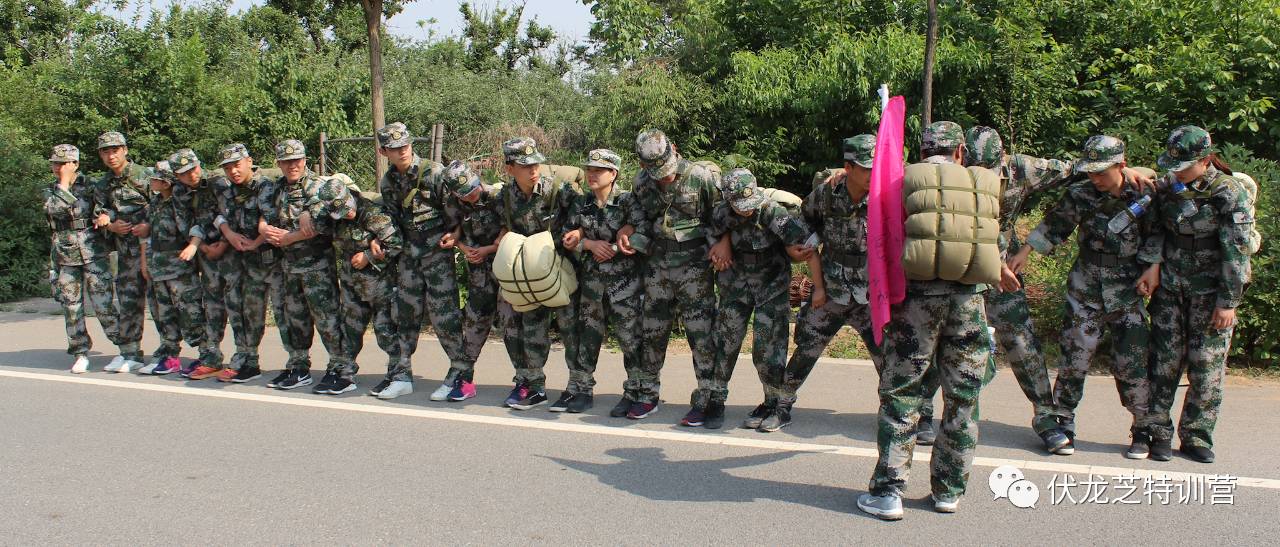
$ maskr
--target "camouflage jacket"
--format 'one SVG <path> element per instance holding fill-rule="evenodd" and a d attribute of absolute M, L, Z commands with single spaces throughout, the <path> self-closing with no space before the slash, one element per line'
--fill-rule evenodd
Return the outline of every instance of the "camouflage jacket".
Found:
<path fill-rule="evenodd" d="M 1189 191 L 1176 195 L 1169 188 L 1173 183 L 1172 173 L 1160 185 L 1165 189 L 1158 194 L 1156 211 L 1161 229 L 1157 235 L 1162 250 L 1161 287 L 1175 293 L 1198 295 L 1216 294 L 1218 308 L 1233 309 L 1240 304 L 1250 273 L 1250 259 L 1247 253 L 1249 233 L 1255 220 L 1247 207 L 1247 195 L 1238 179 L 1225 175 L 1211 165 L 1202 177 L 1187 185 Z M 1188 213 L 1193 206 L 1194 214 L 1184 214 L 1184 207 Z"/>
<path fill-rule="evenodd" d="M 209 244 L 221 241 L 222 235 L 215 225 L 222 204 L 234 199 L 235 190 L 223 176 L 206 176 L 201 178 L 196 187 L 192 188 L 182 183 L 174 184 L 173 194 L 191 213 L 191 222 L 190 235 L 200 238 L 203 243 Z"/>
<path fill-rule="evenodd" d="M 95 197 L 99 195 L 80 174 L 67 190 L 61 189 L 55 180 L 44 191 L 44 212 L 51 231 L 51 267 L 65 265 L 84 265 L 96 259 L 106 257 L 111 250 L 104 235 L 93 227 L 97 208 Z"/>
<path fill-rule="evenodd" d="M 669 268 L 697 260 L 706 260 L 707 245 L 715 243 L 721 234 L 713 226 L 712 215 L 715 205 L 721 201 L 720 180 L 713 172 L 682 158 L 678 163 L 676 180 L 665 186 L 650 178 L 644 170 L 640 171 L 635 180 L 633 194 L 643 210 L 649 234 L 653 241 L 650 263 L 658 267 Z"/>
<path fill-rule="evenodd" d="M 734 265 L 716 275 L 722 289 L 751 291 L 761 300 L 767 300 L 789 289 L 790 275 L 790 262 L 784 246 L 803 244 L 809 236 L 809 229 L 803 222 L 793 218 L 785 208 L 770 199 L 749 216 L 738 215 L 728 203 L 722 201 L 713 209 L 713 226 L 730 238 Z"/>
<path fill-rule="evenodd" d="M 403 245 L 398 229 L 391 217 L 384 212 L 381 206 L 366 198 L 359 198 L 356 217 L 350 220 L 344 219 L 336 221 L 334 244 L 337 254 L 341 282 L 351 288 L 365 301 L 376 304 L 382 304 L 390 301 L 395 275 L 394 265 Z M 359 253 L 363 253 L 370 264 L 361 270 L 351 266 L 350 258 Z M 369 250 L 371 244 L 376 238 L 386 254 L 383 259 L 376 259 Z"/>
<path fill-rule="evenodd" d="M 193 272 L 193 262 L 179 260 L 179 254 L 187 245 L 191 237 L 191 222 L 192 212 L 184 206 L 182 202 L 172 195 L 167 198 L 159 194 L 154 194 L 149 205 L 148 218 L 151 227 L 148 240 L 147 257 L 148 270 L 153 280 L 160 281 L 173 279 Z"/>
<path fill-rule="evenodd" d="M 481 247 L 493 244 L 503 229 L 501 189 L 483 183 L 480 198 L 474 203 L 466 203 L 451 194 L 446 206 L 455 217 L 461 232 L 459 242 L 470 247 Z"/>
<path fill-rule="evenodd" d="M 825 177 L 823 173 L 818 173 L 823 179 L 816 179 L 815 186 L 803 203 L 802 210 L 806 222 L 819 236 L 821 244 L 821 259 L 825 289 L 828 299 L 839 304 L 847 305 L 853 302 L 864 304 L 868 303 L 867 250 L 867 195 L 855 203 L 849 195 L 846 184 L 843 180 L 832 186 L 821 182 Z"/>
<path fill-rule="evenodd" d="M 213 222 L 214 226 L 220 228 L 224 223 L 232 231 L 252 240 L 259 237 L 258 221 L 262 214 L 259 197 L 263 194 L 274 195 L 273 188 L 277 180 L 263 175 L 255 168 L 255 174 L 241 186 L 228 181 L 229 191 L 223 193 L 218 205 L 218 213 Z M 281 251 L 264 241 L 257 249 L 248 253 L 256 257 L 263 264 L 270 264 L 278 260 Z"/>
<path fill-rule="evenodd" d="M 642 231 L 645 227 L 643 212 L 635 201 L 633 193 L 623 190 L 615 184 L 603 206 L 597 203 L 594 194 L 586 195 L 579 201 L 569 222 L 569 229 L 582 229 L 582 240 L 597 240 L 616 244 L 617 232 L 623 227 L 629 225 L 637 228 L 636 234 L 650 235 Z M 641 288 L 641 267 L 643 258 L 641 254 L 626 255 L 618 251 L 611 260 L 598 263 L 589 251 L 583 250 L 580 257 L 583 277 L 600 277 L 610 301 L 618 301 L 636 296 Z"/>
<path fill-rule="evenodd" d="M 311 214 L 311 209 L 318 202 L 322 185 L 342 184 L 331 179 L 323 179 L 308 170 L 299 181 L 290 184 L 283 176 L 259 194 L 258 205 L 260 212 L 268 224 L 288 231 L 300 231 L 300 219 L 304 213 Z M 315 237 L 284 247 L 283 254 L 286 271 L 292 273 L 301 273 L 330 267 L 333 261 L 332 236 L 334 232 L 334 220 L 327 214 L 316 215 L 312 214 L 312 225 L 317 234 Z"/>
<path fill-rule="evenodd" d="M 540 176 L 531 193 L 526 196 L 514 179 L 508 181 L 500 193 L 503 225 L 508 231 L 526 236 L 545 231 L 551 231 L 559 248 L 571 214 L 580 194 L 576 186 L 569 182 L 562 183 L 557 189 L 553 178 Z"/>
<path fill-rule="evenodd" d="M 406 173 L 401 173 L 393 167 L 388 170 L 379 182 L 378 188 L 383 200 L 383 209 L 397 224 L 405 244 L 405 255 L 414 258 L 420 258 L 432 252 L 439 252 L 439 240 L 446 233 L 456 228 L 456 215 L 451 214 L 447 208 L 447 197 L 451 195 L 439 177 L 444 168 L 440 164 L 422 159 L 415 155 L 411 166 Z"/>
<path fill-rule="evenodd" d="M 1002 182 L 1002 187 L 999 222 L 1001 231 L 1000 242 L 1001 251 L 1006 257 L 1017 252 L 1022 244 L 1016 232 L 1017 221 L 1021 215 L 1033 208 L 1038 199 L 1048 192 L 1063 186 L 1073 179 L 1072 175 L 1073 163 L 1057 160 L 1036 158 L 1021 154 L 1010 154 L 1005 157 L 1005 161 L 996 171 Z"/>
<path fill-rule="evenodd" d="M 97 201 L 98 213 L 107 215 L 112 221 L 123 220 L 135 224 L 145 222 L 147 215 L 146 208 L 151 196 L 147 169 L 138 163 L 128 162 L 118 177 L 108 170 L 94 185 L 98 193 Z M 116 249 L 125 254 L 137 257 L 140 253 L 139 238 L 130 234 L 116 234 L 109 232 L 103 232 Z"/>
<path fill-rule="evenodd" d="M 1093 183 L 1088 180 L 1072 184 L 1054 207 L 1047 212 L 1043 221 L 1029 236 L 1027 243 L 1038 252 L 1047 255 L 1064 242 L 1078 229 L 1077 245 L 1079 253 L 1068 276 L 1067 287 L 1068 295 L 1077 303 L 1109 313 L 1130 308 L 1141 299 L 1135 288 L 1135 283 L 1147 266 L 1160 260 L 1159 244 L 1152 236 L 1157 230 L 1153 206 L 1117 234 L 1108 229 L 1108 223 L 1118 215 L 1126 215 L 1126 207 L 1149 193 L 1139 190 L 1131 180 L 1126 180 L 1119 198 L 1097 190 Z"/>

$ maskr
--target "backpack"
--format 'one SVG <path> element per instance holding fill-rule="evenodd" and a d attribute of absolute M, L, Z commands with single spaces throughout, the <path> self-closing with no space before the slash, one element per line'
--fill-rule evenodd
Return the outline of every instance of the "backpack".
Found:
<path fill-rule="evenodd" d="M 1255 180 L 1250 176 L 1241 172 L 1235 172 L 1232 176 L 1241 181 L 1247 196 L 1247 208 L 1251 218 L 1255 219 L 1255 222 L 1249 233 L 1249 239 L 1247 248 L 1249 256 L 1255 254 L 1260 248 L 1262 241 L 1262 234 L 1257 230 L 1256 219 L 1256 202 L 1258 190 L 1258 186 Z"/>

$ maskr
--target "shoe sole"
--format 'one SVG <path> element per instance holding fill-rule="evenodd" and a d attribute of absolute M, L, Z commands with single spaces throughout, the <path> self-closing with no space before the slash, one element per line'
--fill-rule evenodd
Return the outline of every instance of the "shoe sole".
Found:
<path fill-rule="evenodd" d="M 704 425 L 705 421 L 687 421 L 682 419 L 679 425 L 686 427 L 700 427 Z"/>
<path fill-rule="evenodd" d="M 1150 452 L 1138 453 L 1131 452 L 1127 452 L 1123 454 L 1126 459 L 1137 460 L 1148 459 Z"/>
<path fill-rule="evenodd" d="M 1075 450 L 1073 447 L 1063 447 L 1054 452 L 1055 455 L 1069 456 L 1074 454 Z"/>
<path fill-rule="evenodd" d="M 331 389 L 324 393 L 331 395 L 338 395 L 356 390 L 359 387 L 354 383 L 353 383 L 342 389 Z"/>
<path fill-rule="evenodd" d="M 1171 455 L 1158 455 L 1153 453 L 1148 456 L 1152 461 L 1166 462 L 1172 460 Z"/>
<path fill-rule="evenodd" d="M 431 401 L 436 402 L 441 402 L 449 400 L 447 395 L 443 396 L 438 396 L 434 394 L 429 397 L 430 402 Z"/>
<path fill-rule="evenodd" d="M 511 409 L 524 411 L 525 410 L 529 410 L 541 405 L 546 404 L 546 401 L 530 404 L 523 404 L 525 405 L 518 404 L 508 405 Z"/>
<path fill-rule="evenodd" d="M 889 513 L 865 506 L 861 503 L 856 504 L 860 510 L 881 520 L 892 521 L 902 520 L 904 514 L 900 512 Z"/>
<path fill-rule="evenodd" d="M 221 371 L 210 374 L 196 375 L 192 375 L 188 376 L 189 379 L 194 380 L 202 380 L 216 377 Z"/>
<path fill-rule="evenodd" d="M 380 400 L 392 400 L 399 397 L 411 394 L 413 392 L 408 392 L 396 394 L 389 394 L 385 391 L 379 393 L 376 397 Z"/>
<path fill-rule="evenodd" d="M 287 391 L 307 386 L 313 384 L 313 379 L 308 378 L 290 386 L 281 385 L 277 385 L 276 389 L 284 390 Z"/>
<path fill-rule="evenodd" d="M 461 397 L 449 397 L 447 401 L 454 402 L 461 402 L 475 397 L 475 393 L 470 395 L 465 395 Z"/>
<path fill-rule="evenodd" d="M 249 382 L 258 378 L 262 375 L 260 374 L 256 374 L 247 378 L 233 378 L 228 381 L 231 383 L 235 383 L 240 384 Z"/>
<path fill-rule="evenodd" d="M 1056 453 L 1056 452 L 1069 444 L 1069 441 L 1064 441 L 1064 442 L 1051 446 L 1046 444 L 1045 447 L 1046 451 L 1051 454 Z"/>
<path fill-rule="evenodd" d="M 582 413 L 589 409 L 590 409 L 594 406 L 589 404 L 581 408 L 571 408 L 566 411 L 572 414 L 577 414 Z"/>
<path fill-rule="evenodd" d="M 785 427 L 789 426 L 792 422 L 781 423 L 778 427 L 772 428 L 768 428 L 760 427 L 756 430 L 766 433 L 776 432 Z"/>

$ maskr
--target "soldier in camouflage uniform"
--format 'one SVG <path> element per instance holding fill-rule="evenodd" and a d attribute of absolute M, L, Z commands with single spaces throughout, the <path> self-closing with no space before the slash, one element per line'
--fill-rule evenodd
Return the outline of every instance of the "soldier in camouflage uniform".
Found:
<path fill-rule="evenodd" d="M 633 194 L 643 210 L 652 243 L 646 272 L 643 324 L 645 370 L 661 371 L 677 309 L 693 353 L 694 371 L 699 385 L 691 395 L 691 409 L 680 423 L 690 427 L 703 425 L 707 414 L 723 415 L 723 404 L 711 404 L 711 391 L 714 385 L 717 345 L 714 339 L 714 326 L 717 304 L 713 278 L 714 268 L 728 268 L 730 257 L 729 238 L 721 238 L 711 222 L 712 210 L 721 199 L 719 175 L 706 167 L 683 159 L 662 131 L 649 130 L 639 133 L 636 142 L 636 151 L 643 169 L 636 176 Z M 658 404 L 657 396 L 647 396 L 636 403 L 628 417 L 641 418 L 652 412 Z M 632 230 L 624 227 L 619 238 L 620 249 L 632 249 L 629 239 Z M 659 385 L 655 378 L 652 393 L 658 393 Z"/>
<path fill-rule="evenodd" d="M 146 207 L 149 200 L 149 182 L 146 167 L 129 161 L 127 144 L 124 136 L 118 132 L 110 131 L 99 136 L 97 142 L 98 154 L 109 170 L 96 182 L 97 225 L 110 232 L 107 242 L 116 252 L 115 294 L 117 301 L 117 321 L 124 344 L 120 355 L 103 369 L 112 372 L 126 372 L 141 369 L 143 356 L 140 346 L 145 318 L 147 284 L 141 273 L 142 253 L 139 239 L 147 234 Z"/>
<path fill-rule="evenodd" d="M 224 147 L 220 152 L 220 166 L 231 188 L 218 203 L 218 214 L 214 221 L 224 240 L 231 245 L 233 252 L 225 259 L 226 289 L 226 309 L 232 328 L 236 349 L 229 363 L 218 377 L 219 381 L 241 383 L 255 379 L 261 375 L 258 351 L 265 329 L 267 303 L 269 297 L 283 347 L 288 354 L 294 355 L 285 321 L 286 313 L 283 307 L 283 278 L 281 251 L 267 242 L 265 235 L 258 232 L 257 223 L 261 215 L 258 202 L 259 193 L 271 194 L 275 180 L 256 166 L 245 145 L 237 143 Z"/>
<path fill-rule="evenodd" d="M 493 257 L 497 250 L 497 240 L 502 231 L 502 222 L 500 188 L 486 184 L 465 162 L 455 160 L 446 168 L 443 180 L 451 193 L 447 199 L 447 208 L 456 213 L 457 229 L 441 238 L 441 246 L 458 249 L 466 263 L 467 296 L 463 311 L 462 334 L 467 360 L 451 367 L 443 384 L 429 397 L 435 401 L 447 400 L 457 402 L 472 398 L 477 394 L 473 378 L 474 366 L 491 332 L 498 310 L 498 287 L 493 275 Z"/>
<path fill-rule="evenodd" d="M 1167 140 L 1167 149 L 1157 162 L 1170 173 L 1165 180 L 1165 191 L 1159 194 L 1157 210 L 1163 261 L 1159 269 L 1159 285 L 1150 303 L 1153 342 L 1151 346 L 1153 460 L 1169 460 L 1173 427 L 1170 412 L 1178 383 L 1185 369 L 1189 384 L 1177 431 L 1181 442 L 1179 450 L 1192 459 L 1206 464 L 1215 460 L 1212 436 L 1221 405 L 1226 362 L 1239 304 L 1250 275 L 1249 234 L 1255 220 L 1244 188 L 1216 156 L 1209 132 L 1194 125 L 1177 128 Z"/>
<path fill-rule="evenodd" d="M 802 204 L 803 219 L 819 236 L 821 253 L 807 257 L 814 286 L 809 300 L 801 307 L 794 332 L 795 348 L 785 370 L 780 409 L 757 407 L 743 424 L 748 428 L 761 428 L 771 414 L 776 416 L 770 423 L 770 429 L 790 419 L 790 407 L 796 401 L 797 392 L 832 339 L 844 325 L 849 324 L 859 333 L 878 371 L 883 368 L 881 349 L 874 341 L 868 300 L 867 255 L 867 197 L 876 139 L 874 135 L 864 134 L 843 140 L 844 176 L 832 184 L 823 184 L 826 173 L 818 172 L 813 189 Z"/>
<path fill-rule="evenodd" d="M 915 445 L 915 435 L 922 398 L 922 380 L 927 369 L 938 367 L 945 400 L 940 435 L 931 455 L 931 490 L 935 510 L 944 513 L 956 512 L 959 497 L 965 493 L 978 436 L 976 409 L 991 350 L 983 296 L 984 286 L 941 280 L 924 281 L 908 280 L 905 299 L 895 307 L 883 341 L 884 363 L 879 386 L 880 403 L 877 441 L 879 458 L 869 485 L 870 492 L 857 498 L 859 509 L 886 520 L 902 519 L 901 495 L 907 480 Z M 943 121 L 927 126 L 922 141 L 923 163 L 960 163 L 963 157 L 964 133 L 958 124 Z"/>
<path fill-rule="evenodd" d="M 322 178 L 307 168 L 305 147 L 300 141 L 289 139 L 276 145 L 276 161 L 283 174 L 272 187 L 272 192 L 259 194 L 259 233 L 264 234 L 268 242 L 283 250 L 285 320 L 283 328 L 288 328 L 294 354 L 290 357 L 289 368 L 268 383 L 268 387 L 290 390 L 312 384 L 309 353 L 313 337 L 313 324 L 330 356 L 325 378 L 312 389 L 315 393 L 338 394 L 355 389 L 350 379 L 356 365 L 343 357 L 342 330 L 333 247 L 334 223 L 328 215 L 315 213 L 316 206 L 349 195 L 342 183 L 333 178 Z"/>
<path fill-rule="evenodd" d="M 416 353 L 424 316 L 428 319 L 450 361 L 450 369 L 470 369 L 473 365 L 464 348 L 462 337 L 462 316 L 459 306 L 454 250 L 440 246 L 441 238 L 456 229 L 456 218 L 446 210 L 446 199 L 449 194 L 439 176 L 444 166 L 419 157 L 413 152 L 412 137 L 403 123 L 391 123 L 377 131 L 380 153 L 388 158 L 390 167 L 379 183 L 384 211 L 397 221 L 404 244 L 398 271 L 398 317 L 402 347 L 400 363 L 389 371 L 389 377 L 369 392 L 381 398 L 390 399 L 412 392 L 412 357 Z"/>
<path fill-rule="evenodd" d="M 500 193 L 504 232 L 528 236 L 545 231 L 551 232 L 561 253 L 566 247 L 576 248 L 578 240 L 566 238 L 569 217 L 580 195 L 580 190 L 569 181 L 557 187 L 554 179 L 539 174 L 539 166 L 545 162 L 545 157 L 537 150 L 535 141 L 527 137 L 517 137 L 503 143 L 503 152 L 509 181 Z M 556 308 L 539 307 L 528 312 L 518 312 L 504 300 L 499 302 L 498 310 L 504 325 L 504 344 L 515 369 L 514 386 L 505 402 L 506 406 L 518 410 L 526 410 L 546 402 L 544 367 L 550 351 L 549 327 L 553 313 L 565 348 L 565 359 L 571 372 L 577 366 L 578 344 L 575 294 L 570 304 Z M 584 389 L 572 379 L 556 405 L 566 405 Z M 589 391 L 580 396 L 590 397 Z M 583 400 L 589 406 L 590 399 Z"/>
<path fill-rule="evenodd" d="M 225 258 L 231 248 L 214 225 L 220 203 L 228 199 L 233 190 L 225 179 L 219 176 L 207 176 L 197 155 L 189 147 L 177 151 L 169 157 L 169 163 L 179 183 L 173 190 L 175 198 L 192 212 L 190 234 L 200 239 L 197 261 L 206 323 L 206 337 L 211 351 L 201 355 L 201 359 L 182 369 L 181 375 L 194 380 L 216 377 L 223 372 L 223 356 L 220 345 L 225 333 L 227 318 L 225 303 L 226 289 Z"/>
<path fill-rule="evenodd" d="M 571 227 L 580 231 L 581 274 L 579 278 L 579 338 L 578 369 L 569 371 L 576 383 L 591 393 L 600 350 L 611 328 L 618 338 L 627 378 L 623 385 L 623 396 L 610 412 L 611 417 L 625 417 L 637 400 L 656 400 L 657 369 L 646 368 L 641 351 L 642 283 L 643 255 L 634 250 L 624 253 L 617 244 L 618 231 L 628 225 L 644 228 L 644 216 L 632 193 L 619 187 L 621 157 L 609 149 L 591 150 L 585 165 L 591 195 L 580 200 L 570 220 Z M 639 248 L 648 235 L 636 231 L 629 239 Z M 570 412 L 580 412 L 586 407 L 575 399 L 575 404 L 566 408 Z"/>
<path fill-rule="evenodd" d="M 100 234 L 94 225 L 98 205 L 94 199 L 99 195 L 79 172 L 79 149 L 67 143 L 53 147 L 49 162 L 55 179 L 44 191 L 44 212 L 51 231 L 50 280 L 53 295 L 63 309 L 68 341 L 68 353 L 75 358 L 70 372 L 77 374 L 87 372 L 89 365 L 87 355 L 93 345 L 86 328 L 83 302 L 86 293 L 106 336 L 124 352 L 128 345 L 120 335 L 113 298 L 113 282 L 108 263 L 109 246 L 105 234 Z"/>
<path fill-rule="evenodd" d="M 151 287 L 154 304 L 153 320 L 160 335 L 161 345 L 153 354 L 153 362 L 139 372 L 143 374 L 164 375 L 180 370 L 179 356 L 183 339 L 192 347 L 199 349 L 202 360 L 213 351 L 207 344 L 205 316 L 201 300 L 202 293 L 197 273 L 192 262 L 196 257 L 200 240 L 191 234 L 192 212 L 173 195 L 173 188 L 178 182 L 167 161 L 157 162 L 150 175 L 150 188 L 152 196 L 148 209 L 149 236 L 144 243 L 145 258 L 142 265 L 142 270 Z"/>
<path fill-rule="evenodd" d="M 1151 242 L 1155 229 L 1154 215 L 1144 214 L 1134 219 L 1130 207 L 1149 195 L 1120 171 L 1126 166 L 1124 142 L 1109 136 L 1093 136 L 1086 141 L 1077 171 L 1088 174 L 1090 180 L 1071 184 L 1060 201 L 1046 214 L 1042 223 L 1028 236 L 1028 246 L 1046 256 L 1078 230 L 1079 254 L 1069 274 L 1061 340 L 1063 358 L 1054 387 L 1055 411 L 1067 436 L 1075 443 L 1075 409 L 1081 399 L 1090 363 L 1105 331 L 1112 335 L 1111 367 L 1122 403 L 1132 415 L 1130 448 L 1124 453 L 1127 459 L 1145 459 L 1149 454 L 1148 411 L 1149 391 L 1147 361 L 1148 333 L 1146 303 L 1135 288 L 1140 276 L 1160 260 L 1160 249 Z M 1126 220 L 1121 227 L 1115 220 Z M 1058 454 L 1071 453 L 1060 449 Z"/>
<path fill-rule="evenodd" d="M 749 322 L 753 330 L 752 359 L 763 387 L 763 407 L 771 409 L 767 431 L 774 431 L 789 424 L 790 401 L 781 402 L 783 374 L 786 365 L 791 313 L 789 298 L 791 271 L 786 247 L 801 247 L 810 234 L 807 225 L 791 216 L 787 209 L 767 197 L 758 185 L 755 176 L 747 169 L 737 168 L 725 175 L 722 182 L 723 201 L 715 205 L 712 218 L 717 231 L 724 232 L 731 242 L 733 265 L 717 273 L 720 300 L 715 326 L 715 339 L 719 345 L 714 385 L 711 394 L 712 404 L 723 405 Z M 718 429 L 724 420 L 722 415 L 705 417 L 704 427 Z"/>

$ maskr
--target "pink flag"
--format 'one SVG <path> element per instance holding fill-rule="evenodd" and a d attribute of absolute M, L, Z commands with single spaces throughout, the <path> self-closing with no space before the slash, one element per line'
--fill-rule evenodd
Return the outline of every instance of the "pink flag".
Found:
<path fill-rule="evenodd" d="M 884 326 L 889 323 L 891 305 L 901 302 L 905 296 L 905 277 L 901 263 L 904 241 L 904 210 L 902 194 L 904 167 L 904 131 L 905 109 L 903 96 L 895 96 L 890 99 L 883 111 L 875 149 L 868 200 L 868 255 L 869 303 L 872 319 L 874 340 L 878 344 L 882 343 Z"/>

